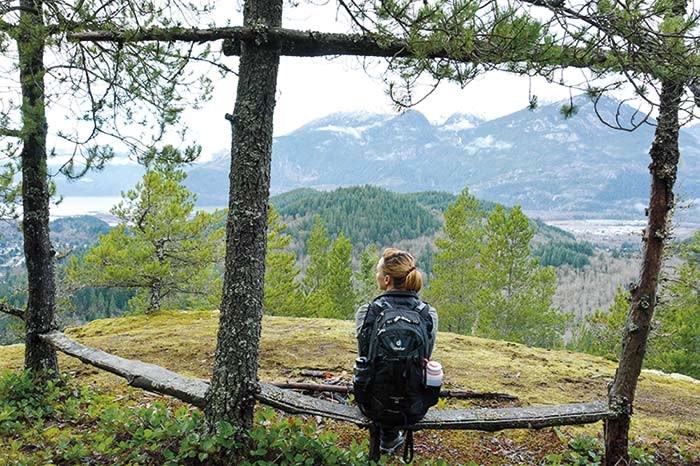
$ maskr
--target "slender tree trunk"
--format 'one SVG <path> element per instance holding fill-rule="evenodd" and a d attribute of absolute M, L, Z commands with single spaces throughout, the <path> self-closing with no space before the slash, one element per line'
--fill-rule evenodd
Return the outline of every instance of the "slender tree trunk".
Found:
<path fill-rule="evenodd" d="M 45 71 L 43 63 L 44 42 L 43 20 L 41 14 L 42 0 L 21 0 L 20 5 L 26 8 L 21 14 L 18 41 L 19 65 L 23 102 L 21 107 L 23 148 L 21 152 L 24 250 L 28 276 L 28 300 L 25 318 L 26 332 L 25 345 L 25 368 L 36 372 L 49 370 L 58 373 L 56 353 L 52 347 L 39 339 L 38 335 L 56 330 L 54 314 L 55 308 L 54 252 L 51 245 L 49 231 L 49 206 L 50 194 L 47 179 L 47 160 L 46 145 L 47 125 L 44 103 L 44 77 Z"/>
<path fill-rule="evenodd" d="M 161 280 L 156 280 L 152 285 L 150 291 L 149 304 L 146 313 L 149 314 L 159 310 L 161 306 L 162 296 L 162 284 Z"/>
<path fill-rule="evenodd" d="M 679 157 L 678 137 L 679 129 L 678 112 L 684 84 L 677 80 L 664 80 L 662 86 L 658 123 L 650 153 L 652 161 L 650 171 L 652 176 L 647 228 L 644 235 L 644 252 L 639 283 L 632 291 L 632 298 L 623 337 L 623 346 L 619 366 L 609 390 L 609 407 L 620 414 L 619 418 L 605 421 L 606 462 L 608 466 L 629 464 L 628 443 L 628 434 L 635 392 L 645 353 L 652 318 L 657 298 L 657 288 L 665 241 L 668 237 L 669 215 L 674 203 L 673 187 L 675 182 Z"/>
<path fill-rule="evenodd" d="M 258 351 L 261 326 L 263 301 L 268 204 L 272 145 L 272 128 L 279 57 L 279 48 L 245 42 L 242 44 L 237 95 L 232 122 L 233 128 L 229 210 L 227 224 L 226 256 L 222 303 L 214 369 L 205 412 L 210 428 L 220 421 L 227 421 L 239 428 L 242 437 L 252 425 L 257 386 Z M 282 0 L 246 0 L 244 10 L 244 25 L 253 25 L 263 23 L 269 26 L 281 25 Z"/>

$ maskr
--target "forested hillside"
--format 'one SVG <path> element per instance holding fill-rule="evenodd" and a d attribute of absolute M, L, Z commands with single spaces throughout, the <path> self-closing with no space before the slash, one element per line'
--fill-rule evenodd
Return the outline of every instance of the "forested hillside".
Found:
<path fill-rule="evenodd" d="M 360 187 L 341 188 L 331 191 L 320 191 L 308 188 L 302 188 L 271 197 L 270 202 L 276 208 L 290 228 L 289 233 L 297 240 L 304 240 L 313 227 L 313 217 L 319 215 L 331 235 L 336 235 L 342 232 L 353 241 L 354 246 L 363 247 L 370 244 L 388 245 L 407 240 L 413 240 L 423 237 L 431 237 L 439 231 L 444 221 L 442 215 L 449 205 L 454 202 L 457 196 L 446 192 L 430 191 L 411 193 L 399 193 L 368 185 Z M 566 245 L 575 241 L 575 237 L 570 233 L 536 219 L 531 219 L 537 230 L 536 245 L 556 241 Z M 492 202 L 480 200 L 480 207 L 486 215 L 497 205 Z"/>
<path fill-rule="evenodd" d="M 316 221 L 320 219 L 331 242 L 342 233 L 349 247 L 348 267 L 355 276 L 350 284 L 365 300 L 377 292 L 371 278 L 363 283 L 363 250 L 372 245 L 375 255 L 385 247 L 395 246 L 412 252 L 425 274 L 429 288 L 436 250 L 435 242 L 442 234 L 444 213 L 457 197 L 449 193 L 432 191 L 415 193 L 397 193 L 375 187 L 365 186 L 323 191 L 300 189 L 271 198 L 290 241 L 282 248 L 293 252 L 293 262 L 303 278 L 309 263 L 307 245 Z M 638 270 L 634 258 L 600 250 L 593 245 L 576 241 L 572 234 L 530 218 L 530 225 L 536 230 L 530 244 L 532 256 L 538 259 L 540 266 L 554 266 L 558 279 L 554 302 L 563 312 L 573 314 L 578 320 L 597 309 L 605 309 L 611 303 L 618 285 L 630 281 Z M 121 288 L 91 287 L 79 290 L 64 289 L 60 303 L 62 323 L 71 325 L 99 318 L 120 315 L 129 309 L 129 302 L 135 295 L 135 291 Z M 99 234 L 110 232 L 110 226 L 97 218 L 87 216 L 54 220 L 50 226 L 57 249 L 70 257 L 80 258 L 86 249 L 97 242 Z M 24 304 L 24 279 L 19 232 L 15 226 L 5 225 L 0 241 L 5 263 L 0 290 L 10 303 L 19 306 Z M 17 341 L 8 317 L 0 316 L 0 342 Z M 497 204 L 481 201 L 479 205 L 485 219 Z M 58 262 L 61 270 L 65 259 Z"/>
<path fill-rule="evenodd" d="M 303 237 L 303 233 L 313 228 L 313 216 L 319 215 L 331 234 L 336 235 L 342 232 L 352 240 L 354 244 L 361 247 L 372 243 L 387 244 L 404 239 L 413 239 L 434 234 L 441 226 L 439 215 L 440 203 L 434 211 L 428 206 L 420 202 L 420 197 L 400 194 L 372 186 L 339 189 L 329 192 L 306 189 L 293 191 L 271 198 L 271 202 L 283 217 L 288 218 L 293 225 L 292 231 L 297 232 L 299 237 Z M 454 196 L 444 193 L 443 198 L 448 199 Z"/>

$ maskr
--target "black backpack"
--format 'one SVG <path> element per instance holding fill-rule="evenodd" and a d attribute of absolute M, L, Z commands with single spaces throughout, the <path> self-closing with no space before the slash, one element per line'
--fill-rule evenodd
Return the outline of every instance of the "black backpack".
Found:
<path fill-rule="evenodd" d="M 360 357 L 356 362 L 354 385 L 354 396 L 362 412 L 372 420 L 386 426 L 405 426 L 417 423 L 438 400 L 440 387 L 426 387 L 425 382 L 425 367 L 431 345 L 433 321 L 428 311 L 430 307 L 411 292 L 401 293 L 394 292 L 377 297 L 370 305 L 359 337 Z"/>

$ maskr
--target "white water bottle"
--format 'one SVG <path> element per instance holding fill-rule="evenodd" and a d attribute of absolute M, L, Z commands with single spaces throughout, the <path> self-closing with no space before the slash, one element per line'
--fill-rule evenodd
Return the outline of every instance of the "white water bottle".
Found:
<path fill-rule="evenodd" d="M 441 386 L 443 378 L 443 371 L 442 367 L 440 363 L 436 361 L 428 361 L 426 365 L 425 372 L 426 374 L 425 383 L 427 387 L 437 387 Z"/>

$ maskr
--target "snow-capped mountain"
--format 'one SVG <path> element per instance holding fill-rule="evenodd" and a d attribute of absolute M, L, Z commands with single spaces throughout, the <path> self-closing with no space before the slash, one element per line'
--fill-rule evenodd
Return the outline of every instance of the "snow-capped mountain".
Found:
<path fill-rule="evenodd" d="M 610 99 L 601 99 L 596 112 L 589 100 L 582 97 L 574 100 L 579 111 L 568 120 L 560 113 L 561 103 L 544 106 L 533 111 L 525 110 L 487 122 L 469 115 L 454 114 L 442 124 L 431 124 L 420 112 L 408 111 L 400 115 L 334 114 L 312 122 L 288 135 L 276 138 L 273 149 L 272 192 L 277 193 L 301 187 L 324 189 L 350 185 L 371 184 L 399 191 L 440 190 L 458 192 L 466 186 L 478 197 L 511 205 L 518 204 L 529 210 L 612 213 L 617 215 L 634 214 L 647 203 L 649 185 L 648 152 L 653 136 L 653 120 L 632 132 L 612 129 L 602 123 L 598 115 L 615 124 L 629 125 L 635 110 Z M 685 198 L 700 198 L 700 135 L 684 131 L 681 140 L 684 158 L 679 177 L 679 187 Z M 201 193 L 198 171 L 204 167 L 191 171 L 189 185 Z M 220 173 L 222 188 L 217 197 L 224 201 L 227 172 Z M 213 173 L 208 170 L 201 181 L 211 188 Z"/>
<path fill-rule="evenodd" d="M 649 187 L 648 154 L 654 131 L 653 119 L 633 132 L 612 129 L 600 122 L 599 114 L 609 123 L 626 125 L 641 118 L 632 109 L 612 99 L 601 99 L 596 110 L 588 98 L 574 98 L 578 112 L 568 119 L 561 115 L 561 103 L 543 106 L 533 111 L 526 109 L 494 120 L 486 121 L 468 114 L 454 114 L 441 124 L 433 124 L 419 112 L 410 110 L 398 115 L 381 115 L 362 113 L 342 113 L 329 115 L 309 123 L 290 134 L 274 138 L 271 189 L 274 194 L 302 187 L 329 189 L 342 186 L 371 184 L 402 192 L 433 190 L 457 192 L 468 186 L 471 192 L 481 198 L 511 205 L 518 204 L 531 211 L 575 212 L 620 217 L 635 215 L 647 204 Z M 227 205 L 229 157 L 222 154 L 211 162 L 199 164 L 190 169 L 187 184 L 197 194 L 201 205 Z M 679 172 L 678 190 L 684 199 L 700 199 L 700 126 L 682 130 L 681 141 L 682 159 Z"/>

